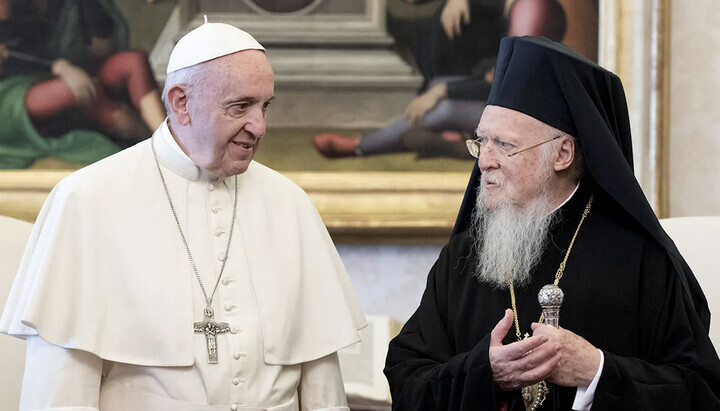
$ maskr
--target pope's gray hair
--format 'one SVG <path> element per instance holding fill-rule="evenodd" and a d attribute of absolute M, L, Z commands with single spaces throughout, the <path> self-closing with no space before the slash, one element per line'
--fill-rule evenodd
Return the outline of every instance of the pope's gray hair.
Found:
<path fill-rule="evenodd" d="M 162 99 L 166 109 L 168 116 L 173 117 L 172 111 L 168 99 L 168 93 L 171 88 L 176 85 L 182 85 L 185 89 L 187 94 L 191 94 L 202 85 L 208 66 L 205 62 L 180 69 L 167 74 L 162 95 Z"/>

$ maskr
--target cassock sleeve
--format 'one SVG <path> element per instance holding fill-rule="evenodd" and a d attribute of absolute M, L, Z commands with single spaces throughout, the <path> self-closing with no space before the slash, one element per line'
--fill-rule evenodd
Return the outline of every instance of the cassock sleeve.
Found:
<path fill-rule="evenodd" d="M 448 274 L 452 268 L 447 245 L 441 253 L 439 258 L 429 273 L 427 285 L 418 308 L 402 329 L 399 335 L 390 342 L 386 363 L 384 371 L 389 383 L 393 401 L 393 409 L 404 410 L 460 410 L 481 409 L 489 404 L 497 404 L 492 381 L 492 372 L 488 356 L 490 336 L 486 335 L 473 349 L 468 352 L 458 354 L 446 330 Z"/>
<path fill-rule="evenodd" d="M 61 409 L 65 411 L 98 411 L 99 393 L 103 363 L 102 359 L 90 353 L 78 350 L 64 348 L 48 343 L 38 336 L 28 336 L 27 341 L 26 362 L 19 409 L 22 411 L 51 410 Z"/>
<path fill-rule="evenodd" d="M 302 411 L 349 411 L 341 374 L 337 352 L 324 357 L 311 361 L 302 364 L 301 378 L 298 389 Z"/>
<path fill-rule="evenodd" d="M 694 309 L 688 295 L 684 291 L 670 261 L 665 252 L 657 247 L 646 247 L 641 264 L 642 273 L 638 303 L 640 307 L 638 324 L 643 328 L 641 346 L 648 348 L 642 359 L 605 351 L 605 360 L 601 377 L 597 385 L 592 410 L 720 410 L 720 360 L 709 339 L 707 330 Z"/>

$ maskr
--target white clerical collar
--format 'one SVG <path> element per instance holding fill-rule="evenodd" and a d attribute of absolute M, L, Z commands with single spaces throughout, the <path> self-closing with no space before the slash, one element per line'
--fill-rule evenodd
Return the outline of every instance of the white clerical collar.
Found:
<path fill-rule="evenodd" d="M 563 202 L 553 210 L 550 214 L 554 213 L 555 212 L 565 205 L 567 203 L 568 203 L 578 190 L 579 188 L 580 183 L 579 180 L 574 190 L 564 202 Z"/>
<path fill-rule="evenodd" d="M 193 161 L 184 152 L 176 141 L 171 132 L 168 125 L 169 120 L 167 117 L 155 133 L 152 142 L 157 153 L 159 162 L 166 168 L 178 175 L 191 181 L 206 180 L 219 180 L 219 179 L 193 163 Z"/>

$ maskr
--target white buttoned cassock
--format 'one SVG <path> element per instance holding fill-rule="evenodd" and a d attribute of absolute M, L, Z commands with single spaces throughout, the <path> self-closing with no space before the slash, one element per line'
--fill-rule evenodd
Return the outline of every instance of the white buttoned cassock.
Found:
<path fill-rule="evenodd" d="M 64 225 L 56 214 L 59 192 L 50 198 L 51 204 L 40 217 L 0 324 L 0 331 L 28 338 L 28 354 L 21 409 L 65 407 L 69 410 L 249 410 L 347 409 L 336 350 L 357 341 L 357 330 L 366 324 L 341 264 L 325 230 L 298 241 L 308 247 L 298 252 L 292 238 L 281 244 L 283 235 L 297 236 L 299 231 L 317 231 L 318 221 L 301 220 L 295 228 L 269 227 L 265 231 L 248 228 L 269 215 L 268 221 L 305 217 L 304 211 L 288 216 L 288 209 L 276 210 L 285 216 L 273 216 L 274 204 L 261 205 L 263 212 L 252 211 L 257 205 L 251 179 L 267 180 L 262 186 L 281 184 L 284 178 L 255 162 L 239 179 L 237 218 L 227 264 L 213 301 L 215 320 L 228 323 L 231 331 L 217 336 L 219 364 L 208 364 L 205 335 L 192 333 L 192 322 L 203 321 L 204 296 L 192 270 L 157 175 L 146 164 L 151 158 L 149 140 L 136 146 L 121 160 L 98 166 L 104 169 L 121 167 L 111 174 L 143 173 L 147 187 L 118 200 L 136 208 L 126 215 L 99 208 L 95 212 L 116 220 L 92 240 L 94 244 L 79 245 L 81 249 L 101 250 L 80 274 L 61 269 L 59 273 L 33 266 L 41 253 L 52 260 L 56 253 L 65 251 L 44 243 L 61 240 L 62 228 L 43 233 L 42 226 L 54 227 Z M 233 210 L 234 177 L 215 179 L 196 167 L 178 146 L 164 123 L 152 137 L 166 180 L 205 289 L 211 294 L 225 255 Z M 146 213 L 140 224 L 124 220 L 137 213 Z M 312 268 L 317 258 L 331 260 L 319 269 Z M 100 280 L 84 271 L 101 271 Z M 63 292 L 65 288 L 70 302 L 56 296 Z M 96 173 L 86 173 L 82 180 L 93 179 Z M 47 300 L 38 298 L 38 294 L 53 296 Z M 117 255 L 111 265 L 104 261 Z M 270 247 L 273 251 L 251 251 Z"/>

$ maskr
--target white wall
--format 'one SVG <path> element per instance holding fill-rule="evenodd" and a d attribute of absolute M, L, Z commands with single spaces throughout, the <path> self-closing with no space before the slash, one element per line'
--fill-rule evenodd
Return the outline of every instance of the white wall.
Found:
<path fill-rule="evenodd" d="M 426 284 L 427 274 L 440 253 L 441 247 L 431 246 L 350 245 L 336 244 L 339 253 L 345 265 L 362 306 L 366 314 L 387 315 L 397 320 L 405 322 L 418 306 Z"/>

